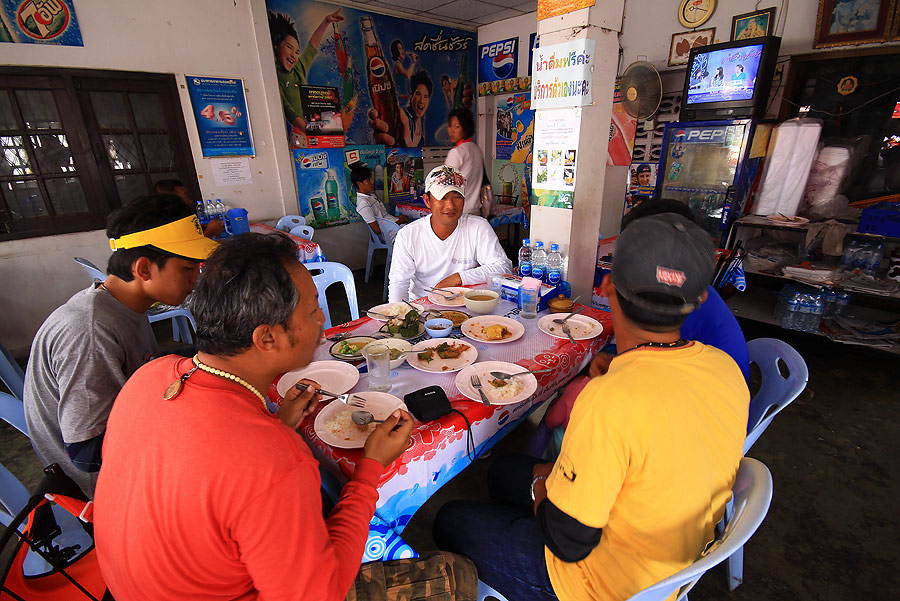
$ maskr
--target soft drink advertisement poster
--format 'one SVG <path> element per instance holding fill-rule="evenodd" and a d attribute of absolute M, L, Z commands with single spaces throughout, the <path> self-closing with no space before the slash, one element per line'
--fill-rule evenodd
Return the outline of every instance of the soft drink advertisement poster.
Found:
<path fill-rule="evenodd" d="M 471 107 L 474 99 L 477 44 L 475 32 L 388 16 L 343 6 L 299 0 L 266 0 L 280 94 L 289 131 L 303 124 L 298 120 L 299 85 L 333 86 L 340 90 L 343 127 L 347 145 L 383 144 L 390 147 L 450 146 L 446 118 L 449 111 L 459 106 Z"/>
<path fill-rule="evenodd" d="M 365 163 L 372 171 L 375 187 L 374 194 L 378 199 L 386 204 L 386 180 L 387 172 L 385 147 L 381 145 L 372 145 L 368 146 L 349 146 L 344 149 L 344 157 L 346 177 L 346 183 L 351 207 L 356 207 L 356 190 L 350 178 L 350 165 L 357 162 Z"/>
<path fill-rule="evenodd" d="M 347 193 L 344 157 L 344 149 L 294 149 L 293 155 L 299 194 L 299 214 L 304 217 L 307 224 L 318 228 L 344 224 L 360 219 L 354 208 L 350 206 Z"/>
<path fill-rule="evenodd" d="M 387 152 L 386 161 L 387 166 L 386 181 L 391 212 L 398 203 L 416 202 L 424 192 L 424 165 L 422 149 L 398 149 L 394 148 Z"/>

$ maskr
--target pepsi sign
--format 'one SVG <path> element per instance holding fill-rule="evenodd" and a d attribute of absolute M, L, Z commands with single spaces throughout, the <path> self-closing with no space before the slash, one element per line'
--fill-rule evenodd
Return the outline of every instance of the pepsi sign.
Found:
<path fill-rule="evenodd" d="M 518 60 L 518 38 L 516 37 L 479 46 L 478 53 L 478 82 L 500 81 L 516 77 L 518 72 L 517 68 Z"/>

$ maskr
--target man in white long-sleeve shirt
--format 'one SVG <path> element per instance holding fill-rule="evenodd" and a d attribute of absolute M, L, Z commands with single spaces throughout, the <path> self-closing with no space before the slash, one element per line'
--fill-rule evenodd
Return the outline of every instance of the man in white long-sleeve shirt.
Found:
<path fill-rule="evenodd" d="M 492 275 L 511 272 L 512 266 L 489 223 L 481 217 L 463 214 L 465 198 L 465 177 L 456 169 L 444 164 L 432 170 L 426 178 L 424 202 L 432 210 L 430 215 L 414 222 L 399 231 L 395 241 L 389 278 L 389 300 L 393 302 L 426 296 L 426 287 L 444 287 L 476 284 L 489 281 Z"/>

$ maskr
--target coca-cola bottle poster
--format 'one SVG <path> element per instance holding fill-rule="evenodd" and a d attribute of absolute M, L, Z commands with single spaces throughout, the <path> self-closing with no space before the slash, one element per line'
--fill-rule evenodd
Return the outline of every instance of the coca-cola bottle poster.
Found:
<path fill-rule="evenodd" d="M 300 89 L 307 85 L 337 88 L 340 99 L 340 120 L 347 145 L 381 144 L 390 147 L 450 146 L 446 123 L 447 113 L 458 106 L 471 107 L 473 103 L 477 47 L 476 32 L 399 18 L 332 4 L 299 0 L 266 0 L 276 73 L 284 112 L 285 126 L 293 147 L 306 144 L 307 121 L 303 112 Z"/>

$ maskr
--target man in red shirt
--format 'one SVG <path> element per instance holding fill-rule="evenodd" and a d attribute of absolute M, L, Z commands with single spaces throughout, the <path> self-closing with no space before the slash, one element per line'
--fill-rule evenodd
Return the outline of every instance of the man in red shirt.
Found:
<path fill-rule="evenodd" d="M 95 536 L 102 575 L 117 601 L 140 599 L 289 599 L 343 600 L 358 572 L 378 494 L 376 487 L 383 470 L 407 448 L 413 423 L 408 414 L 398 410 L 370 434 L 352 477 L 326 520 L 322 516 L 318 463 L 295 430 L 319 402 L 314 381 L 306 392 L 293 388 L 276 414 L 269 413 L 263 394 L 277 375 L 306 366 L 322 336 L 323 315 L 317 304 L 317 291 L 307 270 L 297 261 L 293 244 L 283 236 L 244 234 L 225 244 L 207 260 L 190 305 L 197 322 L 198 354 L 192 359 L 168 355 L 145 365 L 123 386 L 109 418 L 95 500 Z"/>

